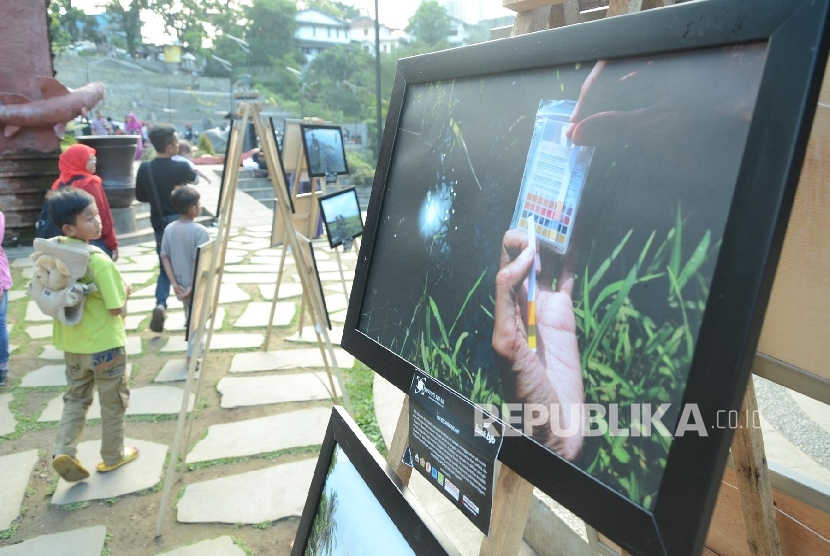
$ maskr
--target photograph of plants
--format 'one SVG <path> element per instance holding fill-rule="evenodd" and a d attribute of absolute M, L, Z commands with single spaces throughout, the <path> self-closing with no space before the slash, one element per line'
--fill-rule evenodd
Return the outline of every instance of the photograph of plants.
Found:
<path fill-rule="evenodd" d="M 647 510 L 653 509 L 673 437 L 633 416 L 631 407 L 665 408 L 661 421 L 671 433 L 675 430 L 712 279 L 718 255 L 752 116 L 765 57 L 765 45 L 745 45 L 634 59 L 590 61 L 567 66 L 408 85 L 394 145 L 357 329 L 477 404 L 534 403 L 552 407 L 550 419 L 566 432 L 557 435 L 544 428 L 532 438 Z M 540 247 L 536 259 L 524 230 L 510 230 L 540 101 L 576 100 L 567 135 L 574 144 L 594 147 L 568 249 L 564 256 Z M 535 272 L 534 326 L 529 326 L 528 277 Z M 587 419 L 588 403 L 603 407 Z M 531 336 L 539 343 L 535 352 L 527 346 Z M 627 437 L 608 429 L 633 429 Z"/>
<path fill-rule="evenodd" d="M 305 556 L 334 556 L 352 554 L 369 554 L 380 550 L 387 554 L 415 554 L 340 446 L 336 446 L 326 477 L 324 489 L 317 506 L 304 552 Z"/>

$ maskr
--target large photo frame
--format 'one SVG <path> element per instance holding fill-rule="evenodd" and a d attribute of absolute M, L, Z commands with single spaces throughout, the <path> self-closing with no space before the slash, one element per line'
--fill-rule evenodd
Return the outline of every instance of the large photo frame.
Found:
<path fill-rule="evenodd" d="M 700 554 L 734 433 L 722 416 L 740 410 L 809 134 L 827 54 L 827 1 L 707 0 L 400 60 L 392 96 L 341 346 L 406 393 L 417 369 L 428 373 L 480 407 L 483 417 L 507 420 L 502 403 L 519 405 L 510 422 L 524 433 L 505 438 L 500 460 L 630 552 L 638 554 Z M 644 427 L 655 415 L 662 427 Z"/>
<path fill-rule="evenodd" d="M 342 407 L 334 405 L 291 553 L 294 556 L 338 553 L 347 554 L 368 554 L 372 553 L 450 555 L 460 554 L 436 525 Z"/>
<path fill-rule="evenodd" d="M 309 177 L 325 177 L 329 175 L 348 175 L 349 173 L 341 127 L 336 125 L 308 124 L 300 124 L 304 152 L 306 158 Z"/>
<path fill-rule="evenodd" d="M 352 187 L 325 195 L 319 198 L 320 208 L 330 247 L 333 249 L 341 245 L 345 241 L 359 237 L 363 234 L 363 221 L 356 190 Z"/>

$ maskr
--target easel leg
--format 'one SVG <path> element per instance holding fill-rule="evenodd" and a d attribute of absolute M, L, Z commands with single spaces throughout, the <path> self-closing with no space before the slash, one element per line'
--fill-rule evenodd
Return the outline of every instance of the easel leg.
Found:
<path fill-rule="evenodd" d="M 518 554 L 528 516 L 533 494 L 533 485 L 528 482 L 502 463 L 494 489 L 493 508 L 490 535 L 483 540 L 480 550 L 480 556 L 488 556 L 513 555 Z"/>
<path fill-rule="evenodd" d="M 753 427 L 753 420 L 758 411 L 753 381 L 750 377 L 741 409 L 738 429 L 736 430 L 732 445 L 732 451 L 737 483 L 744 519 L 750 553 L 754 556 L 781 556 L 781 546 L 775 519 L 775 510 L 761 429 Z"/>
<path fill-rule="evenodd" d="M 408 485 L 412 474 L 412 468 L 402 463 L 402 459 L 408 443 L 409 433 L 409 396 L 405 395 L 403 403 L 391 444 L 388 449 L 386 461 L 393 469 L 403 483 Z"/>
<path fill-rule="evenodd" d="M 264 351 L 268 351 L 270 344 L 270 338 L 273 326 L 273 321 L 278 300 L 278 294 L 281 283 L 283 273 L 288 242 L 284 238 L 279 269 L 278 272 L 274 293 L 270 310 L 270 316 L 268 321 L 263 349 Z"/>
<path fill-rule="evenodd" d="M 344 296 L 348 304 L 349 299 L 349 295 L 347 289 L 345 278 L 343 270 L 342 260 L 341 259 L 339 250 L 335 247 L 335 252 L 342 284 Z"/>

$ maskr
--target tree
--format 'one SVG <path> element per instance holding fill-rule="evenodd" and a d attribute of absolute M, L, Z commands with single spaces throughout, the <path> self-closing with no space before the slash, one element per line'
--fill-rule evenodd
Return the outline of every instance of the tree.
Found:
<path fill-rule="evenodd" d="M 58 49 L 80 40 L 88 40 L 99 43 L 102 39 L 98 30 L 98 22 L 94 16 L 88 15 L 81 10 L 72 6 L 71 0 L 51 0 L 48 6 L 48 12 L 50 20 L 50 29 L 53 45 Z"/>
<path fill-rule="evenodd" d="M 306 0 L 303 4 L 305 9 L 315 9 L 331 16 L 337 19 L 349 21 L 355 19 L 361 15 L 360 10 L 352 6 L 339 1 L 325 0 Z"/>
<path fill-rule="evenodd" d="M 189 50 L 198 51 L 202 50 L 202 44 L 207 35 L 205 24 L 213 24 L 218 21 L 225 20 L 228 15 L 238 15 L 233 6 L 226 1 L 216 0 L 151 0 L 149 8 L 163 18 L 166 26 L 176 37 L 181 46 Z"/>
<path fill-rule="evenodd" d="M 244 38 L 250 45 L 251 62 L 253 66 L 272 68 L 278 63 L 282 65 L 295 65 L 303 61 L 301 54 L 294 45 L 294 35 L 296 27 L 295 17 L 298 9 L 292 0 L 253 0 L 252 4 L 244 9 L 244 14 L 248 24 Z"/>
<path fill-rule="evenodd" d="M 356 119 L 371 117 L 370 108 L 373 102 L 374 66 L 372 56 L 357 47 L 339 45 L 328 49 L 316 56 L 309 66 L 307 74 L 308 87 L 307 94 L 312 103 L 317 102 L 328 114 L 316 114 L 346 117 Z"/>
<path fill-rule="evenodd" d="M 415 13 L 409 20 L 409 25 L 408 30 L 415 37 L 417 41 L 430 45 L 437 45 L 447 39 L 450 28 L 450 19 L 445 8 L 439 4 L 436 0 L 424 0 L 420 5 Z"/>
<path fill-rule="evenodd" d="M 126 49 L 131 57 L 134 53 L 137 45 L 142 44 L 141 28 L 142 30 L 141 12 L 149 7 L 149 0 L 109 0 L 109 3 L 105 5 L 106 9 L 112 16 L 116 23 L 120 25 L 126 36 Z"/>

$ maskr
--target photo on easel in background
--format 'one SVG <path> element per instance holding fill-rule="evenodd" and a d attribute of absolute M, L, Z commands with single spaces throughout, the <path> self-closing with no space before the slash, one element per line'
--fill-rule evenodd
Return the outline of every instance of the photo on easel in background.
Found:
<path fill-rule="evenodd" d="M 797 179 L 827 54 L 824 30 L 829 0 L 788 3 L 709 0 L 599 21 L 400 60 L 377 172 L 341 346 L 406 393 L 417 370 L 427 373 L 476 404 L 486 417 L 512 421 L 521 434 L 505 438 L 500 460 L 626 549 L 641 554 L 700 554 L 734 430 L 718 427 L 719 412 L 739 411 Z M 524 414 L 502 415 L 503 404 L 521 404 Z M 584 41 L 590 36 L 594 60 L 585 60 Z"/>
<path fill-rule="evenodd" d="M 348 188 L 319 198 L 320 207 L 327 234 L 330 247 L 334 249 L 347 241 L 360 237 L 363 233 L 363 221 L 355 188 Z"/>
<path fill-rule="evenodd" d="M 317 293 L 322 303 L 322 308 L 325 315 L 327 328 L 331 330 L 333 329 L 326 305 L 325 293 L 323 288 L 314 253 L 314 249 L 313 242 L 301 234 L 298 234 L 298 243 L 300 247 L 301 255 L 305 264 L 308 275 L 313 278 L 314 282 L 317 286 Z M 308 296 L 315 295 L 315 292 L 305 292 Z"/>
<path fill-rule="evenodd" d="M 333 409 L 292 549 L 292 556 L 322 556 L 330 554 L 368 554 L 421 555 L 459 554 L 360 429 L 342 407 L 336 405 Z"/>
<path fill-rule="evenodd" d="M 282 154 L 282 141 L 278 138 L 272 117 L 268 117 L 268 121 L 272 132 L 273 139 L 277 149 L 278 162 L 279 168 L 283 173 L 284 182 L 291 213 L 295 212 L 293 200 L 291 193 L 291 184 L 290 175 L 285 170 L 284 162 Z M 279 211 L 275 204 L 274 210 L 275 214 Z M 274 203 L 278 203 L 278 199 L 275 199 Z"/>
<path fill-rule="evenodd" d="M 214 238 L 197 247 L 196 264 L 194 270 L 192 295 L 186 302 L 188 309 L 186 313 L 186 340 L 190 340 L 197 331 L 206 298 L 211 304 L 215 296 L 215 290 L 219 287 L 218 276 L 215 276 L 213 287 L 214 292 L 208 293 L 208 284 L 211 274 L 217 275 L 217 269 L 211 269 L 212 258 L 216 243 Z M 206 316 L 210 317 L 214 308 L 208 306 Z"/>
<path fill-rule="evenodd" d="M 341 127 L 332 125 L 310 125 L 304 124 L 300 126 L 303 145 L 308 167 L 308 177 L 325 177 L 330 174 L 343 175 L 349 174 L 345 153 Z"/>

